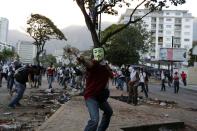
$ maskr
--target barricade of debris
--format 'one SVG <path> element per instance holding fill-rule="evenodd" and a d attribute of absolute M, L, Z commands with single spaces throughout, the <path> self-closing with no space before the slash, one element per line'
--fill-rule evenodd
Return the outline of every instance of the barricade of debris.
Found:
<path fill-rule="evenodd" d="M 143 104 L 155 106 L 168 109 L 176 108 L 177 107 L 177 103 L 173 101 L 161 100 L 157 98 L 145 98 L 142 96 L 138 96 L 138 104 Z M 123 102 L 127 102 L 128 98 L 128 96 L 124 96 L 122 95 L 120 96 L 111 96 L 111 98 L 113 98 Z"/>
<path fill-rule="evenodd" d="M 10 109 L 6 107 L 3 108 L 0 121 L 0 131 L 13 131 L 11 130 L 18 131 L 28 131 L 26 130 L 32 131 L 36 129 L 39 126 L 46 120 L 54 113 L 55 113 L 60 106 L 65 103 L 69 101 L 71 96 L 70 95 L 66 90 L 58 89 L 52 90 L 54 89 L 49 89 L 45 90 L 36 90 L 32 91 L 23 97 L 22 101 L 23 105 L 19 107 L 16 107 L 16 109 Z"/>

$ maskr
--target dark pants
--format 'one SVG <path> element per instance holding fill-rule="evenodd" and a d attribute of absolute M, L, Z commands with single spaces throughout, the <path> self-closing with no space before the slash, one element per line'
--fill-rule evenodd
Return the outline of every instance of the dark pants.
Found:
<path fill-rule="evenodd" d="M 148 98 L 148 94 L 146 89 L 145 86 L 144 82 L 140 82 L 139 85 L 140 87 L 141 85 L 142 92 L 144 92 L 146 98 Z"/>
<path fill-rule="evenodd" d="M 149 90 L 148 85 L 148 81 L 145 81 L 145 88 L 148 94 Z"/>
<path fill-rule="evenodd" d="M 108 128 L 110 121 L 111 117 L 113 113 L 112 109 L 107 101 L 101 103 L 96 100 L 92 98 L 90 98 L 85 101 L 86 103 L 86 105 L 88 109 L 90 117 L 90 120 L 88 122 L 87 126 L 86 126 L 84 131 L 101 131 L 106 131 L 107 127 Z M 99 108 L 104 111 L 101 122 L 99 126 L 99 128 L 98 126 L 99 120 Z M 97 126 L 98 128 L 98 130 L 97 130 Z"/>
<path fill-rule="evenodd" d="M 162 82 L 161 91 L 166 91 L 165 84 L 165 80 L 163 78 Z"/>
<path fill-rule="evenodd" d="M 14 78 L 12 77 L 8 77 L 7 86 L 7 87 L 11 93 L 14 83 Z"/>
<path fill-rule="evenodd" d="M 138 97 L 138 87 L 136 86 L 133 85 L 135 84 L 131 85 L 128 85 L 128 98 L 127 102 L 130 103 L 134 103 L 132 104 L 137 105 L 138 101 L 137 99 Z"/>
<path fill-rule="evenodd" d="M 179 81 L 174 81 L 174 93 L 178 93 L 179 89 Z"/>
<path fill-rule="evenodd" d="M 187 84 L 186 79 L 182 79 L 184 86 L 188 85 Z"/>

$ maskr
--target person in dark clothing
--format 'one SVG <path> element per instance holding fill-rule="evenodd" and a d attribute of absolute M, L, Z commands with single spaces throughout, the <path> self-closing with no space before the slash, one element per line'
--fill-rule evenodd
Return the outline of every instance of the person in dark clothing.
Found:
<path fill-rule="evenodd" d="M 165 74 L 163 70 L 162 69 L 161 76 L 161 83 L 162 81 L 161 86 L 161 91 L 166 91 L 165 81 L 166 77 L 165 79 Z"/>
<path fill-rule="evenodd" d="M 11 96 L 12 96 L 12 89 L 14 82 L 14 73 L 15 73 L 12 66 L 10 66 L 8 72 L 8 78 L 7 83 L 7 87 Z"/>
<path fill-rule="evenodd" d="M 94 48 L 93 51 L 93 56 L 94 56 L 93 60 L 89 61 L 83 58 L 82 56 L 77 58 L 79 62 L 86 66 L 87 73 L 86 80 L 86 87 L 84 91 L 84 96 L 86 104 L 87 107 L 90 115 L 90 120 L 89 120 L 87 125 L 84 130 L 85 131 L 106 131 L 109 125 L 111 117 L 113 113 L 112 109 L 107 100 L 108 96 L 109 97 L 108 80 L 113 77 L 111 70 L 108 65 L 104 60 L 104 49 L 102 48 Z M 99 121 L 99 109 L 103 110 L 104 111 L 102 119 L 100 124 L 98 127 Z"/>
<path fill-rule="evenodd" d="M 8 106 L 12 108 L 15 108 L 17 106 L 21 106 L 20 101 L 22 98 L 26 88 L 26 82 L 31 81 L 31 74 L 35 73 L 34 72 L 33 68 L 28 66 L 24 67 L 22 67 L 17 69 L 15 72 L 14 77 L 15 83 L 16 93 L 17 93 L 13 98 L 9 104 Z"/>

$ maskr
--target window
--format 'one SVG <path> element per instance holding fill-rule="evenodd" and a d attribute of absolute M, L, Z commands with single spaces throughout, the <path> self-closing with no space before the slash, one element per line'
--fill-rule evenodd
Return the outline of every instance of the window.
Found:
<path fill-rule="evenodd" d="M 148 24 L 144 24 L 144 27 L 149 27 L 149 25 Z"/>
<path fill-rule="evenodd" d="M 162 30 L 163 28 L 163 24 L 159 24 L 159 29 Z"/>
<path fill-rule="evenodd" d="M 180 18 L 176 18 L 175 20 L 175 24 L 181 24 L 182 22 L 182 20 Z"/>
<path fill-rule="evenodd" d="M 168 30 L 167 32 L 166 30 L 166 34 L 171 35 L 172 32 Z"/>
<path fill-rule="evenodd" d="M 189 42 L 191 40 L 189 39 L 184 39 L 185 42 Z"/>
<path fill-rule="evenodd" d="M 158 42 L 163 42 L 163 37 L 158 37 Z"/>
<path fill-rule="evenodd" d="M 163 33 L 163 30 L 160 30 L 157 32 L 162 33 Z"/>
<path fill-rule="evenodd" d="M 168 12 L 166 12 L 166 15 L 170 15 L 170 13 Z"/>
<path fill-rule="evenodd" d="M 184 28 L 190 28 L 190 25 L 185 25 Z"/>
<path fill-rule="evenodd" d="M 163 18 L 159 18 L 159 22 L 162 23 L 163 23 Z"/>
<path fill-rule="evenodd" d="M 154 23 L 156 22 L 156 17 L 152 17 L 151 22 L 155 22 Z"/>
<path fill-rule="evenodd" d="M 180 16 L 182 14 L 180 12 L 176 12 L 175 15 Z"/>
<path fill-rule="evenodd" d="M 190 32 L 184 32 L 184 35 L 190 35 Z"/>
<path fill-rule="evenodd" d="M 166 25 L 166 28 L 171 28 L 173 26 L 171 25 Z"/>
<path fill-rule="evenodd" d="M 189 19 L 185 19 L 185 22 L 189 22 L 191 20 Z"/>
<path fill-rule="evenodd" d="M 171 18 L 167 18 L 166 21 L 172 21 L 172 19 Z"/>
<path fill-rule="evenodd" d="M 171 41 L 171 38 L 167 37 L 166 40 L 167 41 Z"/>

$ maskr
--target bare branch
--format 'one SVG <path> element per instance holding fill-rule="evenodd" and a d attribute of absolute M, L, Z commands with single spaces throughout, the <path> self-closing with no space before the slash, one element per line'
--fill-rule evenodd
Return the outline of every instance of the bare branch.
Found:
<path fill-rule="evenodd" d="M 135 12 L 138 8 L 139 7 L 148 0 L 143 0 L 141 3 L 136 6 L 130 16 L 129 22 L 130 21 L 132 20 L 132 17 Z"/>

